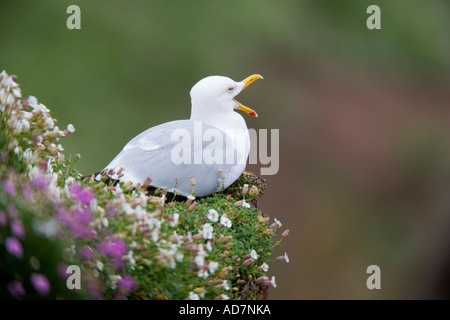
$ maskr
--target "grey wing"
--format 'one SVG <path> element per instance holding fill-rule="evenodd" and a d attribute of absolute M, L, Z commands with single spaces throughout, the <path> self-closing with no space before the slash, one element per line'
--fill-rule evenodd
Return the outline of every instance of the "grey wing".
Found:
<path fill-rule="evenodd" d="M 172 192 L 176 190 L 178 194 L 188 196 L 193 188 L 196 196 L 205 196 L 221 190 L 222 186 L 226 187 L 237 179 L 245 168 L 245 164 L 238 166 L 224 162 L 206 164 L 201 153 L 208 143 L 204 142 L 202 138 L 202 132 L 213 127 L 203 124 L 200 132 L 194 120 L 180 120 L 170 122 L 148 129 L 131 140 L 105 169 L 113 169 L 117 172 L 122 167 L 123 176 L 119 180 L 130 181 L 134 184 L 143 183 L 147 178 L 151 178 L 151 185 Z M 222 179 L 220 175 L 220 169 L 227 173 L 226 179 Z M 195 186 L 191 186 L 190 176 L 194 176 L 196 180 Z M 119 178 L 113 174 L 112 178 Z"/>

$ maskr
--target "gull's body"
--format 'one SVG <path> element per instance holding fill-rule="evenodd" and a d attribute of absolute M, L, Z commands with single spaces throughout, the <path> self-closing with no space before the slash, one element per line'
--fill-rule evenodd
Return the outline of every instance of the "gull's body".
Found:
<path fill-rule="evenodd" d="M 228 78 L 219 76 L 212 76 L 201 80 L 191 89 L 191 118 L 186 120 L 178 120 L 165 123 L 151 128 L 138 135 L 126 144 L 122 151 L 106 166 L 105 170 L 117 172 L 110 177 L 126 182 L 130 181 L 135 185 L 139 183 L 143 184 L 147 178 L 151 179 L 150 185 L 159 188 L 185 196 L 191 194 L 193 189 L 195 196 L 202 197 L 219 191 L 231 185 L 241 174 L 244 170 L 249 153 L 250 143 L 248 130 L 244 118 L 233 109 L 240 109 L 253 116 L 257 116 L 255 112 L 236 101 L 234 97 L 255 80 L 263 77 L 254 74 L 241 82 L 236 82 Z M 173 151 L 179 144 L 181 140 L 176 139 L 176 133 L 181 132 L 190 135 L 191 139 L 183 142 L 189 147 L 190 154 L 182 154 L 192 160 L 180 163 L 174 162 Z M 209 147 L 217 140 L 225 143 L 216 145 L 213 153 L 219 161 L 209 162 L 198 155 L 209 154 Z M 243 143 L 241 147 L 225 142 L 239 140 Z M 214 138 L 204 139 L 204 133 L 214 132 Z M 191 177 L 195 177 L 195 185 L 192 185 Z M 226 157 L 233 154 L 233 161 Z M 116 174 L 122 168 L 121 175 Z"/>

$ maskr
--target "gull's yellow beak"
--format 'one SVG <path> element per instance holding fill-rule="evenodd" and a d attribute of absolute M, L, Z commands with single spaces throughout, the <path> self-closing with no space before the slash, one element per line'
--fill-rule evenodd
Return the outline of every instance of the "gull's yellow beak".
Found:
<path fill-rule="evenodd" d="M 258 74 L 254 74 L 241 81 L 243 84 L 244 82 L 244 86 L 241 91 L 241 92 L 244 90 L 252 83 L 256 80 L 260 79 L 264 79 L 263 78 L 262 76 Z M 243 105 L 235 99 L 233 99 L 236 103 L 238 106 L 235 108 L 241 110 L 248 114 L 248 115 L 256 117 L 258 116 L 256 112 L 250 108 L 247 107 Z"/>

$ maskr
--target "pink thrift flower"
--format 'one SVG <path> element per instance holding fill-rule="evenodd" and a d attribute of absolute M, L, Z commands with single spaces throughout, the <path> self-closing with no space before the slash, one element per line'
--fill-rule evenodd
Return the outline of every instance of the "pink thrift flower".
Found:
<path fill-rule="evenodd" d="M 5 246 L 8 252 L 12 255 L 20 259 L 23 257 L 23 249 L 21 244 L 19 240 L 13 237 L 7 237 L 5 240 Z"/>
<path fill-rule="evenodd" d="M 70 227 L 71 231 L 79 238 L 92 238 L 96 234 L 89 225 L 92 220 L 92 215 L 90 211 L 86 210 L 80 210 L 76 210 L 72 212 L 71 222 Z"/>
<path fill-rule="evenodd" d="M 121 278 L 120 282 L 118 283 L 118 287 L 121 292 L 125 294 L 132 292 L 137 288 L 137 284 L 133 277 L 130 275 L 122 275 Z"/>
<path fill-rule="evenodd" d="M 122 259 L 123 256 L 127 254 L 127 247 L 123 240 L 119 238 L 111 238 L 99 244 L 98 251 L 109 258 L 116 269 L 120 269 L 124 266 L 124 262 Z"/>
<path fill-rule="evenodd" d="M 15 280 L 8 283 L 7 288 L 9 292 L 14 298 L 18 299 L 24 296 L 26 292 L 21 282 L 17 280 Z"/>
<path fill-rule="evenodd" d="M 89 225 L 92 220 L 92 216 L 91 212 L 82 208 L 74 208 L 72 212 L 67 212 L 64 208 L 60 207 L 56 209 L 56 216 L 59 221 L 68 228 L 73 235 L 79 239 L 85 238 L 90 239 L 94 237 L 96 233 Z"/>
<path fill-rule="evenodd" d="M 47 190 L 48 188 L 49 183 L 45 175 L 46 174 L 41 173 L 40 174 L 34 177 L 32 182 L 35 187 L 40 190 L 43 191 Z"/>
<path fill-rule="evenodd" d="M 89 247 L 88 246 L 84 246 L 80 249 L 79 253 L 80 257 L 84 260 L 92 260 L 94 254 L 93 250 Z"/>
<path fill-rule="evenodd" d="M 26 183 L 23 188 L 22 191 L 22 193 L 25 199 L 29 202 L 34 202 L 33 190 L 32 189 L 29 183 Z"/>
<path fill-rule="evenodd" d="M 48 280 L 44 275 L 36 273 L 32 273 L 30 279 L 31 277 L 31 282 L 33 286 L 40 296 L 44 297 L 45 296 L 50 292 L 50 284 Z"/>
<path fill-rule="evenodd" d="M 2 186 L 4 191 L 7 195 L 12 197 L 16 195 L 16 187 L 13 181 L 9 179 L 7 179 L 3 181 Z"/>
<path fill-rule="evenodd" d="M 70 191 L 73 198 L 86 205 L 89 205 L 92 199 L 94 198 L 91 191 L 88 189 L 83 189 L 81 185 L 77 183 L 75 183 L 71 186 Z"/>
<path fill-rule="evenodd" d="M 92 282 L 90 282 L 87 284 L 89 292 L 92 297 L 92 298 L 100 300 L 103 297 L 101 289 L 97 286 L 98 285 Z"/>
<path fill-rule="evenodd" d="M 25 237 L 25 230 L 21 222 L 19 221 L 15 221 L 11 222 L 11 231 L 14 236 L 20 239 L 24 239 Z"/>
<path fill-rule="evenodd" d="M 59 263 L 57 267 L 57 272 L 60 278 L 65 279 L 67 279 L 70 274 L 70 273 L 67 272 L 68 265 L 64 263 Z"/>

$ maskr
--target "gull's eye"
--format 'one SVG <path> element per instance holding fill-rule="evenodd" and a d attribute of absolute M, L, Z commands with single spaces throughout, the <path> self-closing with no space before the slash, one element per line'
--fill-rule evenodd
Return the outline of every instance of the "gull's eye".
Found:
<path fill-rule="evenodd" d="M 228 90 L 228 92 L 233 92 L 234 88 L 235 87 L 230 87 L 226 90 Z"/>

